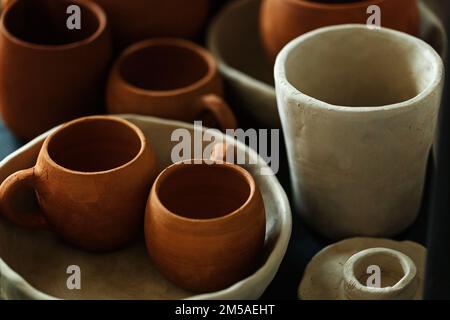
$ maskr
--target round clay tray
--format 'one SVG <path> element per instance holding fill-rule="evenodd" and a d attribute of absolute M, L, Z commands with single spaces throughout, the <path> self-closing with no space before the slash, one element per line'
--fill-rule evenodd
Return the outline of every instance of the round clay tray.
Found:
<path fill-rule="evenodd" d="M 261 0 L 235 0 L 225 7 L 212 23 L 208 31 L 207 46 L 218 61 L 220 70 L 226 81 L 227 87 L 227 97 L 232 105 L 235 104 L 245 109 L 237 109 L 236 113 L 240 116 L 245 115 L 250 118 L 255 119 L 263 125 L 272 128 L 280 128 L 280 121 L 277 108 L 272 65 L 267 59 L 261 43 L 258 24 L 259 18 L 259 9 Z M 436 16 L 421 0 L 419 6 L 421 17 L 420 38 L 430 44 L 442 57 L 446 57 L 447 45 L 447 37 L 444 26 Z"/>
<path fill-rule="evenodd" d="M 291 233 L 291 212 L 286 194 L 275 176 L 265 176 L 258 174 L 261 168 L 269 169 L 260 157 L 259 164 L 244 166 L 254 177 L 261 191 L 265 203 L 267 220 L 264 258 L 262 264 L 255 273 L 228 288 L 221 291 L 200 295 L 182 290 L 168 281 L 157 272 L 147 254 L 143 239 L 120 251 L 104 254 L 94 254 L 78 250 L 60 241 L 53 233 L 46 231 L 21 229 L 14 226 L 0 217 L 0 297 L 7 299 L 258 299 L 273 279 L 285 254 Z M 178 128 L 184 128 L 193 133 L 194 129 L 193 125 L 141 116 L 127 115 L 122 117 L 134 123 L 141 128 L 150 143 L 155 149 L 161 169 L 172 163 L 170 158 L 172 147 L 178 142 L 171 142 L 171 133 Z M 0 182 L 14 172 L 34 165 L 41 146 L 49 131 L 29 143 L 0 162 Z M 81 290 L 68 290 L 67 285 L 67 268 L 73 264 L 81 267 Z M 31 193 L 30 195 L 21 195 L 23 204 L 36 203 Z M 253 157 L 257 156 L 254 151 L 246 149 L 248 154 Z M 232 144 L 234 140 L 227 136 L 227 143 Z M 236 148 L 243 149 L 244 145 L 238 142 Z"/>
<path fill-rule="evenodd" d="M 297 293 L 300 300 L 347 300 L 342 289 L 343 283 L 343 268 L 348 259 L 355 254 L 364 250 L 372 248 L 383 248 L 395 250 L 404 254 L 412 260 L 417 270 L 417 290 L 414 299 L 421 299 L 423 291 L 424 278 L 426 258 L 426 250 L 422 245 L 409 241 L 400 242 L 388 239 L 370 238 L 353 238 L 340 241 L 325 248 L 315 255 L 308 265 L 305 271 Z"/>

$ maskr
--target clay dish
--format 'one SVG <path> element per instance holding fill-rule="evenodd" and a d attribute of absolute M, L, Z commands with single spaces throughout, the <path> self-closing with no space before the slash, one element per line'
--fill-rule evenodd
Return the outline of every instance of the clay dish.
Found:
<path fill-rule="evenodd" d="M 270 169 L 260 157 L 257 165 L 243 166 L 253 177 L 260 190 L 266 210 L 266 234 L 261 262 L 252 274 L 222 290 L 205 294 L 200 294 L 187 291 L 172 284 L 156 270 L 147 253 L 143 238 L 127 249 L 101 255 L 84 252 L 67 245 L 52 233 L 44 230 L 27 230 L 16 227 L 0 216 L 0 294 L 7 299 L 258 299 L 273 279 L 283 258 L 289 241 L 291 230 L 291 212 L 286 195 L 276 177 L 259 175 L 261 168 Z M 130 115 L 122 117 L 139 127 L 154 150 L 162 169 L 171 164 L 171 150 L 179 142 L 169 142 L 174 129 L 186 129 L 190 134 L 194 133 L 194 127 L 184 123 L 142 116 Z M 31 167 L 36 161 L 40 149 L 45 139 L 52 132 L 47 132 L 0 162 L 0 183 L 12 173 L 22 169 Z M 79 265 L 83 273 L 82 290 L 68 290 L 66 284 L 68 276 L 66 270 L 69 265 Z M 19 196 L 21 203 L 28 206 L 33 206 L 35 200 L 32 194 L 24 194 Z M 230 137 L 217 133 L 219 137 L 224 137 L 229 144 L 235 143 Z M 241 143 L 237 143 L 238 150 L 247 150 Z M 254 157 L 258 155 L 249 149 L 248 155 Z"/>

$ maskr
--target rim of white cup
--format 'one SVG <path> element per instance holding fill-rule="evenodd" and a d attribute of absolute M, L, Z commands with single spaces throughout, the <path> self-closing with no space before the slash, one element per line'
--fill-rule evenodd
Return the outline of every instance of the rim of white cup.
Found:
<path fill-rule="evenodd" d="M 387 28 L 382 27 L 378 28 L 369 27 L 364 24 L 345 24 L 341 25 L 337 25 L 320 28 L 302 35 L 296 38 L 290 42 L 281 50 L 276 59 L 274 71 L 276 90 L 282 90 L 290 95 L 295 97 L 294 100 L 308 100 L 310 102 L 310 107 L 324 110 L 351 113 L 358 113 L 362 112 L 369 113 L 376 113 L 403 108 L 423 100 L 433 93 L 438 86 L 442 83 L 444 75 L 444 67 L 442 59 L 436 51 L 428 44 L 421 39 L 402 32 Z M 358 30 L 363 30 L 366 32 L 377 32 L 385 34 L 392 38 L 400 39 L 422 49 L 428 55 L 434 66 L 435 70 L 432 81 L 422 90 L 418 94 L 411 98 L 400 102 L 381 106 L 346 106 L 331 104 L 308 95 L 302 92 L 288 81 L 286 74 L 286 62 L 292 51 L 308 39 L 320 36 L 326 33 L 338 32 L 349 29 Z"/>

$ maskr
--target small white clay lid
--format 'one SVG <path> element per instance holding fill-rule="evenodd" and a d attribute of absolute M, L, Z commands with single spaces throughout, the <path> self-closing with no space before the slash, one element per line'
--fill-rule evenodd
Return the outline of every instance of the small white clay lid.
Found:
<path fill-rule="evenodd" d="M 400 242 L 386 239 L 368 238 L 353 238 L 336 243 L 325 248 L 321 251 L 311 260 L 306 269 L 298 291 L 298 298 L 304 300 L 347 300 L 351 299 L 358 300 L 388 300 L 399 299 L 406 300 L 410 299 L 417 300 L 422 299 L 426 254 L 426 249 L 419 244 L 408 241 Z M 381 272 L 381 287 L 370 287 L 364 282 L 372 274 L 373 266 L 378 267 Z"/>

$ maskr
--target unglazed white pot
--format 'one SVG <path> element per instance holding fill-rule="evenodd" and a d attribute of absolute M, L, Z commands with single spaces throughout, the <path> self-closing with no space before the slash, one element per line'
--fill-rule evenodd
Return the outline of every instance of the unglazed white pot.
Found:
<path fill-rule="evenodd" d="M 442 93 L 443 79 L 443 62 L 434 49 L 420 39 L 389 29 L 370 29 L 364 25 L 341 25 L 319 29 L 299 37 L 288 44 L 278 56 L 275 67 L 275 78 L 278 107 L 284 132 L 293 187 L 293 199 L 297 210 L 308 224 L 321 234 L 335 239 L 357 236 L 394 236 L 409 226 L 417 217 L 422 197 L 428 157 L 432 145 Z"/>
<path fill-rule="evenodd" d="M 225 79 L 227 91 L 227 98 L 233 104 L 241 107 L 234 111 L 240 116 L 249 116 L 263 126 L 277 128 L 281 126 L 277 110 L 275 92 L 273 85 L 273 65 L 268 60 L 260 40 L 259 27 L 259 10 L 261 0 L 235 0 L 225 7 L 212 22 L 208 31 L 207 46 L 218 62 L 220 71 Z M 444 27 L 437 17 L 421 0 L 419 4 L 420 18 L 420 38 L 430 44 L 443 58 L 446 54 L 447 37 Z"/>
<path fill-rule="evenodd" d="M 298 297 L 303 300 L 417 300 L 422 299 L 424 283 L 425 264 L 427 251 L 422 245 L 409 241 L 399 242 L 387 239 L 369 238 L 353 238 L 336 243 L 323 249 L 311 260 L 306 269 L 298 290 Z M 379 276 L 380 284 L 373 280 Z"/>

